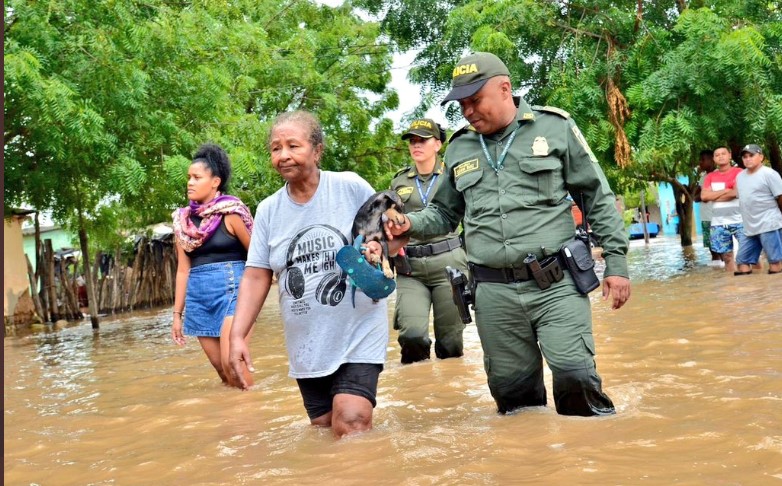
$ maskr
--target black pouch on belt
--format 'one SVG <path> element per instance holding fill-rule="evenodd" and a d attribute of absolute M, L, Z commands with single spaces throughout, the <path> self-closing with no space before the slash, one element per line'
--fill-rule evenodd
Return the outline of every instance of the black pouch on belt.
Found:
<path fill-rule="evenodd" d="M 570 273 L 578 292 L 584 295 L 599 287 L 600 282 L 594 270 L 595 262 L 592 255 L 590 246 L 584 241 L 578 238 L 574 238 L 563 245 L 560 251 L 561 257 Z"/>

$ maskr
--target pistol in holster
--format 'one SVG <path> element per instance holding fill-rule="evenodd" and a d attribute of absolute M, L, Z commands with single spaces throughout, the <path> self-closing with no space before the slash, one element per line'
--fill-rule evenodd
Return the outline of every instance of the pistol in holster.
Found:
<path fill-rule="evenodd" d="M 453 300 L 459 311 L 462 322 L 465 324 L 472 322 L 472 318 L 470 313 L 469 306 L 474 304 L 473 286 L 467 276 L 461 270 L 446 266 L 445 270 L 452 289 Z"/>
<path fill-rule="evenodd" d="M 412 269 L 408 257 L 404 254 L 400 252 L 397 256 L 391 258 L 392 261 L 397 274 L 404 275 L 408 276 L 412 274 Z"/>
<path fill-rule="evenodd" d="M 532 276 L 541 290 L 546 290 L 554 283 L 561 281 L 564 277 L 563 269 L 556 255 L 547 257 L 538 262 L 536 255 L 530 253 L 522 262 L 526 265 Z"/>

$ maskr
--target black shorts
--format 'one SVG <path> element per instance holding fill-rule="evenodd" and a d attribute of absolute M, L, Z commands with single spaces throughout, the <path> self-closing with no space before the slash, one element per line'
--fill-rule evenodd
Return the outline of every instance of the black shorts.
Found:
<path fill-rule="evenodd" d="M 332 410 L 334 395 L 342 393 L 363 397 L 370 401 L 374 409 L 376 405 L 376 397 L 379 374 L 383 369 L 383 365 L 379 364 L 355 363 L 345 363 L 340 366 L 337 371 L 328 376 L 315 378 L 297 379 L 297 383 L 301 392 L 305 408 L 310 419 L 314 419 L 326 414 Z"/>

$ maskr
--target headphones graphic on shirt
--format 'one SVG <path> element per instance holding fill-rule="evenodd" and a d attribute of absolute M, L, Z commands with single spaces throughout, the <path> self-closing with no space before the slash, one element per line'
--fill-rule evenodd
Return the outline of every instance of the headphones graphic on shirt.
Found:
<path fill-rule="evenodd" d="M 305 277 L 303 271 L 293 263 L 294 253 L 301 239 L 308 233 L 312 231 L 328 232 L 342 241 L 343 245 L 349 245 L 346 237 L 337 229 L 329 225 L 311 225 L 304 228 L 292 238 L 287 250 L 286 261 L 286 273 L 284 281 L 284 289 L 296 299 L 300 299 L 305 294 Z M 336 306 L 342 301 L 347 289 L 347 275 L 334 261 L 335 271 L 326 273 L 319 282 L 315 292 L 317 301 L 323 305 Z M 338 246 L 333 253 L 339 250 Z M 317 262 L 320 266 L 323 262 Z"/>

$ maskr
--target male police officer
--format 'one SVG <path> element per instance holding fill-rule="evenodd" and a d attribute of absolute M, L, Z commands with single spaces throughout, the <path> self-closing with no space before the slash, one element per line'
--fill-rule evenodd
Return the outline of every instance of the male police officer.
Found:
<path fill-rule="evenodd" d="M 574 225 L 567 193 L 583 195 L 592 229 L 601 241 L 606 266 L 603 284 L 603 299 L 613 296 L 613 309 L 619 309 L 631 295 L 626 262 L 628 244 L 611 188 L 579 129 L 566 112 L 550 107 L 529 107 L 522 99 L 513 96 L 508 69 L 500 59 L 490 53 L 477 53 L 461 58 L 453 72 L 452 89 L 442 103 L 458 99 L 464 116 L 470 124 L 454 133 L 445 155 L 444 183 L 429 206 L 418 213 L 408 214 L 403 225 L 388 224 L 387 232 L 393 236 L 408 232 L 413 238 L 427 238 L 454 230 L 462 221 L 470 267 L 475 283 L 475 314 L 489 387 L 501 414 L 523 407 L 545 405 L 547 400 L 543 379 L 542 356 L 552 371 L 554 401 L 559 414 L 589 416 L 616 413 L 612 401 L 603 393 L 595 365 L 589 297 L 578 293 L 568 272 L 542 275 L 537 263 L 556 253 L 565 242 L 574 238 Z"/>
<path fill-rule="evenodd" d="M 463 356 L 463 332 L 465 325 L 453 300 L 451 287 L 445 272 L 446 265 L 467 272 L 466 257 L 457 233 L 453 231 L 447 234 L 427 239 L 411 239 L 405 251 L 409 268 L 403 272 L 403 265 L 397 265 L 397 297 L 395 309 L 394 327 L 399 330 L 398 342 L 401 348 L 401 363 L 406 364 L 430 358 L 429 315 L 432 309 L 435 341 L 435 355 L 441 359 Z M 427 206 L 443 182 L 444 163 L 437 157 L 445 138 L 445 131 L 432 119 L 415 119 L 401 138 L 408 141 L 410 154 L 415 164 L 398 171 L 391 183 L 391 189 L 397 192 L 404 203 L 405 212 L 417 211 Z"/>

